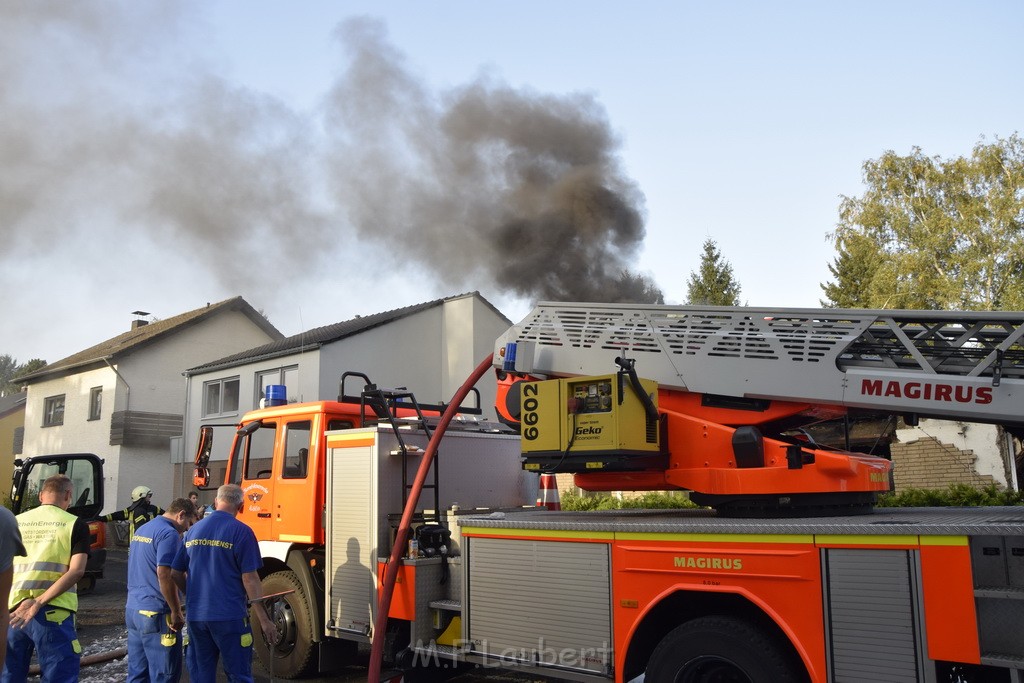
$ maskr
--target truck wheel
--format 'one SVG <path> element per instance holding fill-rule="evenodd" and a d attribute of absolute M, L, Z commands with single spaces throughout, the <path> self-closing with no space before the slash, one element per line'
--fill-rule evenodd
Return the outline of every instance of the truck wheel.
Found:
<path fill-rule="evenodd" d="M 788 683 L 806 680 L 804 675 L 798 671 L 792 657 L 776 638 L 746 621 L 730 617 L 711 616 L 698 618 L 683 624 L 671 631 L 656 647 L 646 668 L 646 679 L 660 683 Z"/>
<path fill-rule="evenodd" d="M 268 595 L 293 590 L 294 592 L 268 603 L 270 615 L 280 635 L 280 642 L 270 650 L 263 638 L 259 620 L 255 618 L 250 619 L 254 636 L 254 648 L 263 668 L 274 677 L 293 679 L 308 673 L 313 662 L 315 649 L 312 614 L 301 584 L 291 571 L 281 571 L 269 575 L 262 580 L 263 595 Z"/>

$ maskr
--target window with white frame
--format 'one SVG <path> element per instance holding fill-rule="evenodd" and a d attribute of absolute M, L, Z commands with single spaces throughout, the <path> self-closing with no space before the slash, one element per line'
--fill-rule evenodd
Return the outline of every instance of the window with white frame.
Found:
<path fill-rule="evenodd" d="M 237 377 L 227 378 L 205 382 L 203 386 L 203 417 L 231 414 L 237 414 L 239 409 L 240 379 Z"/>
<path fill-rule="evenodd" d="M 102 398 L 103 386 L 98 387 L 93 387 L 90 391 L 88 420 L 92 421 L 100 419 L 102 412 Z"/>
<path fill-rule="evenodd" d="M 266 387 L 270 385 L 284 385 L 286 389 L 286 394 L 289 402 L 296 402 L 299 398 L 298 375 L 298 365 L 290 366 L 261 371 L 256 373 L 256 380 L 254 405 L 258 406 L 261 399 L 265 398 Z"/>
<path fill-rule="evenodd" d="M 48 397 L 44 401 L 43 427 L 63 425 L 64 421 L 65 401 L 65 395 Z"/>

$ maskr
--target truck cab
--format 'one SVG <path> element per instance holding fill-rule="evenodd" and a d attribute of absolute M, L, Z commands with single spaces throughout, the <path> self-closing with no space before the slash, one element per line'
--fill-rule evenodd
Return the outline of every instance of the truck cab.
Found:
<path fill-rule="evenodd" d="M 245 505 L 239 518 L 250 526 L 260 541 L 276 541 L 288 543 L 322 544 L 324 540 L 322 513 L 326 446 L 325 432 L 351 428 L 359 423 L 358 406 L 330 401 L 323 401 L 260 409 L 246 415 L 233 443 L 225 483 L 239 484 L 245 493 Z"/>
<path fill-rule="evenodd" d="M 224 483 L 237 484 L 244 490 L 246 503 L 238 518 L 252 528 L 265 553 L 275 554 L 270 544 L 281 543 L 280 554 L 283 561 L 290 544 L 306 544 L 323 548 L 327 433 L 359 427 L 381 420 L 390 421 L 439 415 L 444 404 L 421 405 L 408 390 L 381 390 L 361 372 L 346 372 L 341 377 L 338 400 L 289 403 L 283 386 L 271 385 L 266 388 L 267 405 L 242 416 L 232 442 Z M 211 488 L 208 465 L 213 449 L 213 428 L 205 425 L 200 430 L 193 484 L 200 488 Z M 346 382 L 362 383 L 360 394 L 346 394 Z M 476 407 L 462 408 L 461 412 L 480 415 L 478 393 Z"/>
<path fill-rule="evenodd" d="M 272 656 L 274 671 L 288 678 L 299 676 L 315 667 L 325 671 L 354 652 L 355 642 L 325 637 L 325 585 L 331 582 L 325 574 L 327 509 L 328 434 L 359 428 L 378 421 L 389 422 L 396 431 L 407 417 L 420 421 L 439 415 L 444 405 L 420 405 L 407 390 L 380 390 L 362 373 L 349 372 L 342 376 L 338 401 L 288 403 L 282 387 L 267 386 L 268 405 L 246 413 L 235 426 L 224 481 L 211 482 L 209 463 L 214 446 L 214 425 L 201 426 L 192 485 L 206 490 L 222 483 L 240 485 L 245 501 L 238 519 L 249 525 L 258 540 L 264 564 L 260 572 L 265 594 L 289 592 L 288 596 L 276 603 L 272 616 L 282 635 L 273 653 L 257 646 L 257 653 L 266 664 Z M 348 378 L 362 381 L 362 392 L 349 396 L 344 389 Z M 476 408 L 462 408 L 463 413 L 480 414 L 478 394 Z M 401 484 L 396 480 L 393 490 L 401 492 Z M 397 503 L 393 512 L 401 512 Z"/>
<path fill-rule="evenodd" d="M 265 595 L 290 590 L 291 594 L 274 608 L 273 618 L 281 633 L 281 641 L 273 655 L 261 650 L 261 657 L 275 657 L 275 671 L 288 677 L 300 676 L 314 666 L 323 667 L 330 658 L 345 657 L 348 653 L 336 654 L 322 642 L 325 524 L 326 432 L 360 425 L 360 404 L 325 401 L 290 404 L 283 400 L 281 405 L 272 405 L 246 413 L 235 427 L 224 480 L 212 483 L 208 466 L 214 446 L 214 426 L 201 426 L 192 485 L 201 489 L 215 488 L 220 484 L 238 484 L 244 491 L 244 506 L 237 517 L 254 531 L 264 563 L 260 572 Z"/>

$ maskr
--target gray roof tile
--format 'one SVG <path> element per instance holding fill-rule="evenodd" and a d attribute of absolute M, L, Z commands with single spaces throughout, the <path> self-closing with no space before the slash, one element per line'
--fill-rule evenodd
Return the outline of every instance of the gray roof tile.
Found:
<path fill-rule="evenodd" d="M 439 306 L 446 302 L 470 296 L 476 296 L 499 315 L 504 316 L 476 291 L 360 317 L 306 331 L 283 339 L 188 369 L 184 374 L 191 375 L 244 364 L 318 348 L 326 344 L 334 342 L 398 320 L 425 310 Z"/>
<path fill-rule="evenodd" d="M 78 369 L 100 363 L 107 359 L 129 354 L 145 346 L 163 339 L 212 316 L 227 310 L 237 310 L 246 315 L 271 336 L 280 339 L 284 336 L 272 324 L 241 297 L 237 296 L 217 303 L 209 304 L 203 307 L 165 319 L 156 321 L 133 329 L 18 378 L 20 382 L 27 384 L 57 375 L 70 374 Z"/>

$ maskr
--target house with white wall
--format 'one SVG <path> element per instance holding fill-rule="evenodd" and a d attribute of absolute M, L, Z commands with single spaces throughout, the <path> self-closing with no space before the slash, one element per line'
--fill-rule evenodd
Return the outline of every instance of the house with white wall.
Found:
<path fill-rule="evenodd" d="M 151 323 L 137 318 L 128 331 L 16 379 L 27 387 L 22 453 L 25 457 L 50 453 L 92 452 L 104 459 L 106 512 L 128 506 L 132 488 L 145 484 L 154 490 L 154 503 L 164 507 L 172 501 L 173 481 L 171 442 L 182 434 L 186 403 L 184 370 L 215 358 L 282 339 L 284 335 L 240 296 Z"/>
<path fill-rule="evenodd" d="M 176 494 L 190 489 L 192 462 L 201 425 L 218 425 L 210 467 L 213 482 L 222 482 L 233 425 L 248 411 L 258 407 L 268 385 L 285 385 L 289 403 L 338 399 L 342 373 L 361 372 L 382 389 L 406 388 L 422 403 L 438 403 L 449 400 L 483 358 L 493 351 L 494 342 L 512 323 L 476 291 L 323 326 L 186 370 L 188 398 L 182 461 L 178 463 Z M 493 375 L 487 375 L 477 386 L 484 418 L 493 420 L 496 385 Z M 362 390 L 362 381 L 355 380 L 344 391 L 355 396 Z"/>

